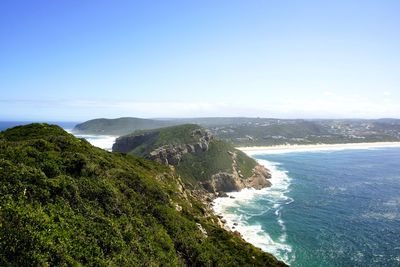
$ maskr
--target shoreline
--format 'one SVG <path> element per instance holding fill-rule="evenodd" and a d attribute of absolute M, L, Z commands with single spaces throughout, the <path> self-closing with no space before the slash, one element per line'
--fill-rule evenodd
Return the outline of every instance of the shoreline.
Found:
<path fill-rule="evenodd" d="M 287 243 L 287 236 L 285 222 L 281 216 L 281 208 L 285 205 L 291 204 L 294 200 L 287 195 L 291 181 L 291 179 L 285 171 L 281 170 L 273 163 L 266 160 L 256 159 L 258 163 L 264 166 L 271 171 L 271 186 L 257 190 L 253 188 L 246 188 L 236 192 L 227 193 L 228 197 L 216 197 L 211 200 L 212 205 L 211 210 L 220 220 L 226 230 L 239 233 L 241 238 L 289 265 L 295 259 L 291 245 Z M 253 158 L 258 154 L 275 154 L 297 152 L 320 151 L 330 151 L 350 149 L 364 149 L 400 147 L 400 142 L 371 142 L 367 143 L 324 144 L 302 145 L 257 146 L 253 147 L 235 147 Z M 242 218 L 246 212 L 240 214 L 229 212 L 229 208 L 236 208 L 242 205 L 248 205 L 260 196 L 266 197 L 274 203 L 270 208 L 274 210 L 275 220 L 281 228 L 281 232 L 279 238 L 272 238 L 269 232 L 264 230 L 259 224 L 249 225 Z M 260 211 L 261 215 L 269 209 Z"/>
<path fill-rule="evenodd" d="M 287 175 L 285 171 L 279 170 L 275 164 L 266 160 L 256 159 L 259 164 L 271 171 L 270 186 L 259 189 L 251 188 L 245 188 L 236 192 L 227 192 L 228 197 L 217 197 L 213 199 L 211 208 L 214 214 L 219 218 L 225 229 L 233 233 L 237 232 L 243 240 L 266 252 L 271 254 L 276 258 L 290 265 L 292 259 L 290 255 L 292 251 L 291 247 L 287 242 L 285 222 L 281 219 L 281 207 L 294 201 L 286 195 L 289 189 L 291 178 Z M 250 214 L 244 211 L 239 214 L 235 212 L 230 212 L 229 209 L 231 208 L 235 209 L 242 205 L 249 205 L 259 197 L 268 198 L 273 204 L 270 208 L 258 210 L 250 216 L 260 215 L 266 212 L 270 209 L 274 210 L 273 214 L 277 224 L 279 224 L 281 231 L 279 238 L 273 238 L 268 232 L 264 230 L 260 224 L 248 224 L 244 218 Z"/>
<path fill-rule="evenodd" d="M 287 145 L 265 146 L 258 146 L 238 147 L 235 148 L 244 152 L 249 155 L 262 154 L 269 154 L 286 153 L 297 152 L 320 151 L 338 150 L 353 149 L 364 149 L 381 148 L 400 147 L 400 142 L 367 142 L 363 143 L 349 143 L 327 144 L 316 144 L 294 145 Z"/>

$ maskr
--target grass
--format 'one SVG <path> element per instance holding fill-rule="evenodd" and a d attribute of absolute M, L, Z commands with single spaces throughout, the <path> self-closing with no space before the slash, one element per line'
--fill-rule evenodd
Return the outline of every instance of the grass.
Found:
<path fill-rule="evenodd" d="M 182 162 L 177 166 L 177 170 L 183 177 L 188 178 L 190 182 L 194 182 L 203 181 L 209 180 L 213 174 L 220 172 L 225 172 L 232 173 L 232 157 L 228 153 L 228 151 L 232 151 L 232 147 L 228 144 L 222 141 L 213 140 L 210 144 L 207 151 L 196 154 L 187 154 L 182 158 Z"/>
<path fill-rule="evenodd" d="M 181 163 L 177 167 L 177 171 L 192 184 L 196 184 L 200 181 L 201 182 L 209 180 L 211 176 L 219 172 L 223 172 L 232 173 L 232 166 L 233 162 L 231 153 L 236 152 L 237 156 L 237 166 L 245 178 L 251 177 L 253 173 L 252 171 L 256 164 L 255 160 L 249 157 L 242 152 L 237 150 L 227 143 L 220 140 L 212 140 L 207 151 L 196 154 L 186 154 L 183 158 Z"/>
<path fill-rule="evenodd" d="M 245 178 L 251 177 L 253 168 L 256 166 L 255 160 L 249 157 L 242 152 L 235 149 L 233 146 L 226 142 L 214 139 L 210 141 L 209 150 L 192 154 L 188 153 L 183 156 L 181 161 L 176 168 L 178 173 L 183 177 L 183 181 L 188 185 L 198 187 L 199 183 L 210 179 L 215 174 L 219 172 L 233 173 L 232 163 L 233 165 L 232 154 L 234 151 L 237 156 L 237 166 Z M 169 127 L 152 130 L 141 130 L 129 135 L 121 137 L 117 141 L 117 145 L 121 144 L 122 148 L 130 147 L 129 153 L 134 155 L 145 156 L 155 149 L 165 145 L 179 145 L 194 144 L 198 142 L 205 132 L 204 128 L 193 124 L 182 125 Z M 138 136 L 147 136 L 142 138 L 138 141 Z"/>

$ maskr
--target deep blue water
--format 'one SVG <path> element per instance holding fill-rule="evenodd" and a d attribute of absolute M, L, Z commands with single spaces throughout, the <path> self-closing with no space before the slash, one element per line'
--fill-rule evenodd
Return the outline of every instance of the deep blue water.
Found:
<path fill-rule="evenodd" d="M 256 158 L 272 162 L 273 174 L 287 175 L 288 185 L 279 189 L 270 189 L 251 198 L 243 200 L 239 193 L 232 203 L 222 209 L 231 223 L 236 220 L 237 229 L 242 232 L 248 240 L 273 253 L 293 266 L 400 266 L 400 148 L 385 148 L 381 149 L 329 151 L 321 152 L 302 152 L 281 154 L 257 155 Z"/>

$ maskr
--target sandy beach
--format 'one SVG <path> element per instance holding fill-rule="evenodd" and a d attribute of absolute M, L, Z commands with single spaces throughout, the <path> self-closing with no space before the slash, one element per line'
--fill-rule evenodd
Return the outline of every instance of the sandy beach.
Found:
<path fill-rule="evenodd" d="M 368 143 L 356 143 L 334 144 L 323 144 L 301 145 L 288 145 L 266 146 L 240 147 L 235 147 L 238 149 L 250 155 L 259 154 L 269 154 L 286 153 L 295 152 L 318 151 L 334 150 L 355 149 L 368 149 L 390 147 L 400 147 L 400 142 L 372 142 Z"/>

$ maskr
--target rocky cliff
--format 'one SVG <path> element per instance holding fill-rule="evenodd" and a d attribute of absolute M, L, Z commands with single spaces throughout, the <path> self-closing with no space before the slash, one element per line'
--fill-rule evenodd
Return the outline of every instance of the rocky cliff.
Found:
<path fill-rule="evenodd" d="M 175 166 L 179 164 L 185 154 L 195 154 L 205 152 L 208 150 L 210 142 L 213 138 L 209 131 L 200 129 L 196 129 L 189 134 L 193 137 L 197 136 L 197 142 L 193 143 L 185 144 L 180 144 L 174 145 L 170 144 L 162 146 L 151 151 L 146 157 L 147 158 L 158 162 L 167 165 L 173 165 Z M 134 142 L 139 140 L 133 140 Z"/>
<path fill-rule="evenodd" d="M 268 170 L 264 167 L 258 164 L 253 170 L 253 175 L 249 178 L 245 178 L 241 175 L 237 173 L 237 170 L 233 169 L 233 173 L 221 172 L 214 174 L 209 181 L 203 182 L 203 186 L 208 192 L 221 194 L 221 192 L 225 192 L 240 191 L 241 189 L 248 188 L 262 189 L 262 188 L 271 186 L 271 182 L 268 180 L 271 176 Z"/>
<path fill-rule="evenodd" d="M 253 188 L 260 189 L 271 185 L 269 178 L 271 177 L 268 170 L 246 155 L 224 142 L 214 138 L 209 131 L 202 128 L 196 125 L 183 125 L 133 134 L 118 138 L 113 148 L 113 152 L 119 152 L 136 154 L 165 165 L 171 165 L 175 167 L 178 173 L 185 177 L 192 177 L 192 179 L 187 179 L 186 184 L 194 188 L 202 188 L 215 196 L 220 195 L 224 192 L 238 191 L 244 188 Z M 164 136 L 169 136 L 170 141 Z"/>

